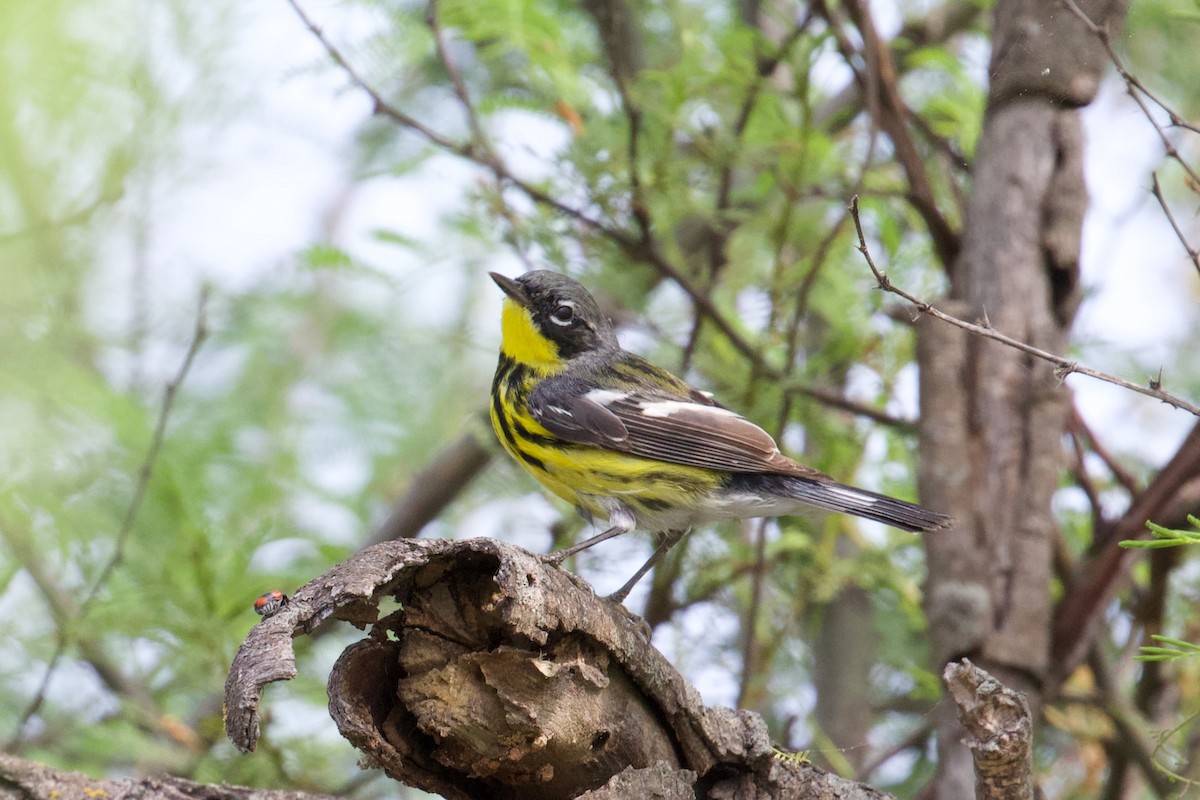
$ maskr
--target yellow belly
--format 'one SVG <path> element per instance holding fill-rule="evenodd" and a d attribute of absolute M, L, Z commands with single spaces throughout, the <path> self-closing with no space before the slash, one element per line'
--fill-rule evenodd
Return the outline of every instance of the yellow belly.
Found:
<path fill-rule="evenodd" d="M 499 402 L 493 402 L 491 413 L 493 428 L 508 453 L 551 492 L 571 504 L 601 518 L 609 517 L 612 501 L 622 502 L 633 512 L 641 528 L 662 529 L 652 522 L 658 518 L 680 518 L 703 504 L 703 498 L 720 485 L 724 476 L 710 470 L 654 460 L 597 447 L 566 442 L 556 438 L 527 412 L 524 403 L 509 404 L 502 395 Z"/>

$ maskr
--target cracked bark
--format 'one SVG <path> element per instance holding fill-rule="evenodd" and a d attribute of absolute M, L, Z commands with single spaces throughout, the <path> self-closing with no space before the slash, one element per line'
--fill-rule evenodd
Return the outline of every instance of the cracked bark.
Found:
<path fill-rule="evenodd" d="M 260 735 L 258 707 L 265 684 L 296 675 L 292 641 L 333 617 L 370 629 L 365 638 L 345 649 L 329 679 L 330 711 L 341 732 L 364 756 L 365 764 L 383 769 L 392 779 L 456 800 L 485 797 L 498 800 L 584 797 L 593 800 L 625 798 L 883 798 L 887 795 L 815 768 L 776 759 L 761 718 L 749 712 L 704 707 L 697 693 L 647 640 L 643 623 L 622 608 L 595 596 L 584 582 L 523 550 L 487 538 L 463 541 L 402 540 L 366 549 L 296 592 L 287 606 L 252 629 L 235 658 L 226 683 L 226 732 L 240 750 L 252 751 Z M 392 597 L 402 608 L 380 617 L 379 604 Z"/>

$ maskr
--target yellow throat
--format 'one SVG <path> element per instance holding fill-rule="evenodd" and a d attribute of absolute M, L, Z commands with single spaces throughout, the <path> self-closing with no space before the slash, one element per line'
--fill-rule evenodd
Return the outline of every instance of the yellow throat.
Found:
<path fill-rule="evenodd" d="M 501 323 L 502 338 L 501 352 L 517 362 L 542 372 L 556 372 L 565 367 L 565 362 L 560 358 L 557 346 L 540 332 L 533 320 L 530 311 L 510 298 L 506 298 L 503 303 Z"/>

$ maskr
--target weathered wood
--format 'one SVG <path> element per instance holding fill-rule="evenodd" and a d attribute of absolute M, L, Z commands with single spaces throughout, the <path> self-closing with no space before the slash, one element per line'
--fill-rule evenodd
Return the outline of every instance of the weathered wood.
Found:
<path fill-rule="evenodd" d="M 1028 703 L 1023 695 L 1004 686 L 991 675 L 966 659 L 946 665 L 943 677 L 950 695 L 957 707 L 958 716 L 968 735 L 965 744 L 972 753 L 976 773 L 975 800 L 1033 800 L 1035 793 L 1033 774 L 1032 722 Z"/>
<path fill-rule="evenodd" d="M 712 797 L 881 798 L 886 795 L 803 764 L 777 759 L 761 719 L 753 713 L 705 707 L 697 693 L 649 642 L 643 622 L 618 605 L 597 596 L 578 578 L 523 550 L 487 538 L 455 542 L 412 540 L 388 542 L 366 549 L 296 592 L 286 607 L 251 630 L 235 660 L 226 685 L 226 731 L 240 750 L 252 751 L 259 737 L 258 706 L 265 684 L 295 675 L 292 639 L 332 617 L 369 627 L 368 636 L 345 650 L 329 678 L 330 711 L 341 732 L 375 765 L 397 780 L 455 800 L 481 797 L 532 800 L 586 796 L 593 798 L 694 797 L 699 785 Z M 378 604 L 392 598 L 401 608 L 379 619 Z"/>

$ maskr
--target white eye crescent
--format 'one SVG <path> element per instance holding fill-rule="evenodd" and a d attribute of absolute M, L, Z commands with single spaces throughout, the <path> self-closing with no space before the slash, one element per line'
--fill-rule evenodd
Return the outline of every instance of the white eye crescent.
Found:
<path fill-rule="evenodd" d="M 574 321 L 575 313 L 575 303 L 571 301 L 561 301 L 549 318 L 554 323 L 561 326 L 568 326 Z"/>

